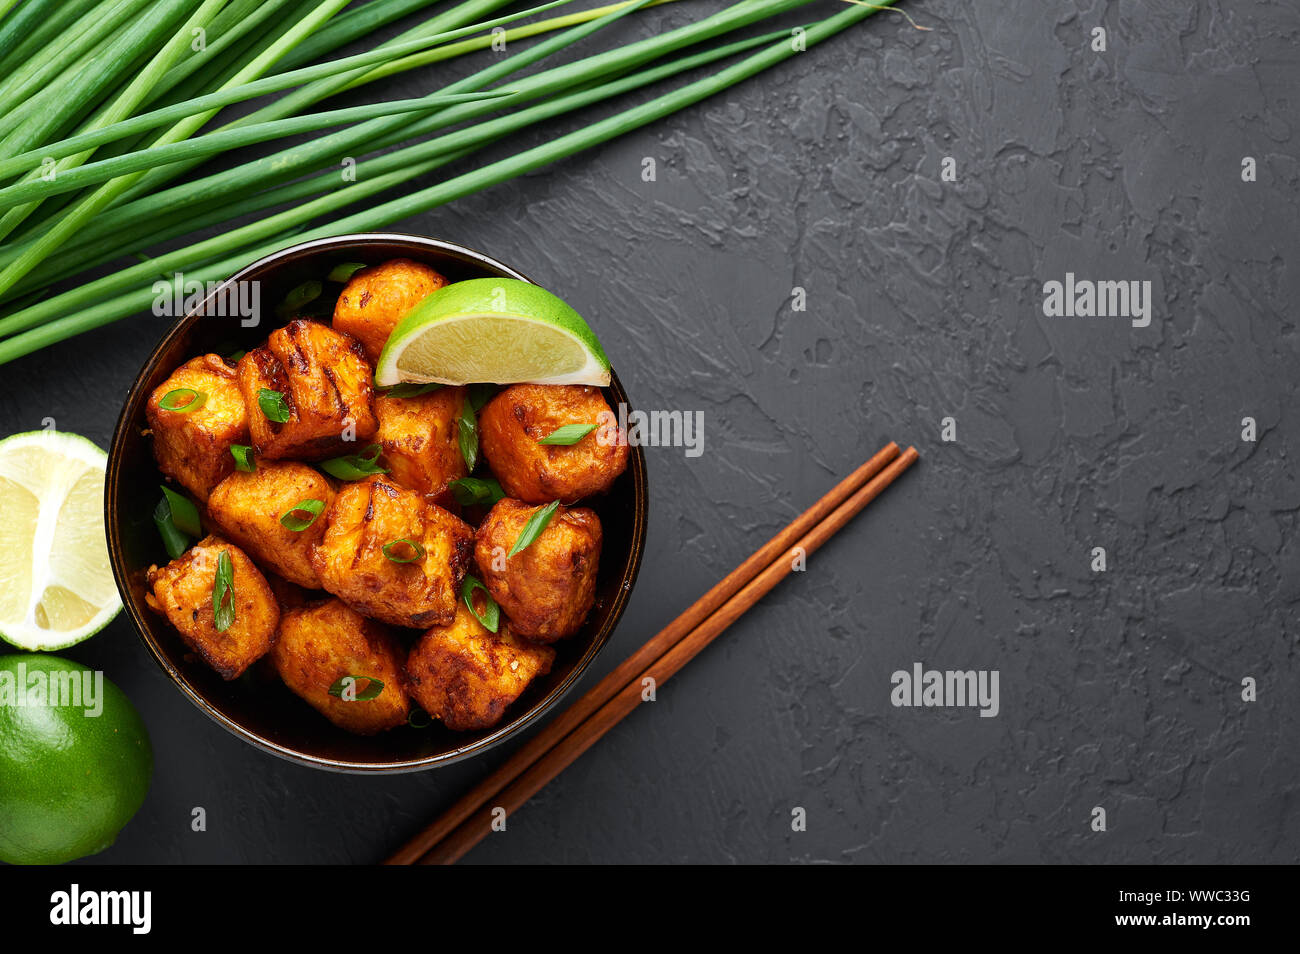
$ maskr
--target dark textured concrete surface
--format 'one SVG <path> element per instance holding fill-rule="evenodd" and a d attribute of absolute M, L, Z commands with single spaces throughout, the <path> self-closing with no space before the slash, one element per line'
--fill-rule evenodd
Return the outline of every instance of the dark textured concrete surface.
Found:
<path fill-rule="evenodd" d="M 703 457 L 651 448 L 652 527 L 642 575 L 622 627 L 582 685 L 589 685 L 887 439 L 917 444 L 923 462 L 758 607 L 469 856 L 475 862 L 1285 862 L 1300 855 L 1300 732 L 1297 631 L 1300 626 L 1300 484 L 1295 473 L 1299 274 L 1293 262 L 1300 180 L 1300 9 L 1284 0 L 920 0 L 905 7 L 928 32 L 887 13 L 702 106 L 541 172 L 399 225 L 487 250 L 559 292 L 590 318 L 638 406 L 703 410 L 707 442 Z M 506 754 L 419 775 L 381 779 L 324 775 L 261 755 L 215 726 L 174 691 L 123 618 L 72 655 L 105 668 L 137 703 L 154 736 L 158 768 L 146 807 L 100 861 L 375 862 Z M 6 367 L 0 418 L 6 432 L 39 427 L 44 416 L 106 444 L 126 387 L 163 328 L 141 317 Z M 1121 319 L 1045 318 L 1041 285 L 1070 271 L 1082 278 L 1152 281 L 1155 317 L 1145 329 Z M 999 670 L 1001 713 L 892 707 L 890 674 L 920 661 L 930 668 Z M 585 45 L 592 50 L 717 5 L 685 3 L 643 13 Z M 208 832 L 190 832 L 191 807 L 207 808 Z M 391 85 L 406 94 L 428 88 L 427 76 Z M 791 831 L 792 808 L 807 809 L 807 831 Z M 523 137 L 531 144 L 570 127 L 560 123 Z M 1093 547 L 1106 548 L 1108 571 L 1091 570 Z M 643 157 L 657 159 L 657 181 L 641 180 Z M 1258 181 L 1242 182 L 1242 158 L 1254 157 Z M 1257 420 L 1257 441 L 1242 441 L 1242 418 Z M 1243 678 L 1257 680 L 1258 701 L 1242 701 Z M 807 311 L 790 308 L 794 287 L 806 288 Z M 1090 48 L 1095 26 L 1107 30 L 1105 53 Z M 1093 808 L 1106 809 L 1107 831 L 1092 830 Z M 956 182 L 942 180 L 944 157 L 955 160 Z M 948 416 L 957 440 L 940 440 Z"/>

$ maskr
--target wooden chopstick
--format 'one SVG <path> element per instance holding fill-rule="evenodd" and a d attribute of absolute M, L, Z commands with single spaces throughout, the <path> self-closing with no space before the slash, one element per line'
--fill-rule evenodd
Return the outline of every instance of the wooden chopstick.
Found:
<path fill-rule="evenodd" d="M 798 554 L 811 555 L 901 474 L 919 457 L 915 448 L 911 447 L 812 527 L 696 627 L 628 682 L 606 703 L 496 794 L 491 805 L 484 804 L 431 848 L 418 862 L 422 864 L 452 864 L 490 832 L 494 808 L 503 808 L 508 817 L 642 702 L 642 678 L 651 677 L 658 688 L 792 571 Z"/>
<path fill-rule="evenodd" d="M 692 604 L 686 610 L 536 734 L 504 762 L 384 863 L 395 865 L 412 864 L 539 759 L 569 733 L 609 701 L 634 678 L 699 625 L 775 559 L 870 480 L 900 453 L 897 444 L 891 442 L 861 465 Z"/>

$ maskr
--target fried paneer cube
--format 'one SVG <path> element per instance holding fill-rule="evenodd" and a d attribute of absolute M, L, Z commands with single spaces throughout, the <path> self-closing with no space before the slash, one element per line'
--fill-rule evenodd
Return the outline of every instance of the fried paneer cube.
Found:
<path fill-rule="evenodd" d="M 396 397 L 379 393 L 375 399 L 375 409 L 379 424 L 376 440 L 381 445 L 384 462 L 392 478 L 401 485 L 423 495 L 436 496 L 443 493 L 451 481 L 468 476 L 459 443 L 459 420 L 466 397 L 466 389 L 461 387 L 445 387 L 415 397 Z"/>
<path fill-rule="evenodd" d="M 357 271 L 346 284 L 337 301 L 333 317 L 333 327 L 352 336 L 362 343 L 366 354 L 373 363 L 377 361 L 388 338 L 395 327 L 423 298 L 447 284 L 447 279 L 430 267 L 404 258 L 399 258 Z"/>
<path fill-rule="evenodd" d="M 253 663 L 269 651 L 280 619 L 279 605 L 269 584 L 252 560 L 240 549 L 217 536 L 209 535 L 164 567 L 151 566 L 146 575 L 150 590 L 145 597 L 150 608 L 166 617 L 188 646 L 227 681 L 237 678 Z M 221 552 L 229 553 L 232 572 L 234 620 L 226 630 L 218 632 L 215 625 L 214 589 Z"/>
<path fill-rule="evenodd" d="M 513 632 L 538 642 L 549 643 L 574 634 L 581 626 L 594 603 L 598 565 L 602 543 L 602 528 L 597 514 L 589 508 L 557 507 L 545 529 L 527 546 L 512 556 L 508 555 L 531 517 L 541 509 L 507 497 L 496 503 L 476 532 L 475 559 L 486 587 L 508 618 Z"/>
<path fill-rule="evenodd" d="M 405 723 L 411 708 L 403 681 L 402 667 L 403 653 L 392 633 L 380 623 L 370 620 L 333 598 L 284 612 L 270 659 L 287 687 L 340 728 L 356 734 L 371 735 Z M 350 699 L 345 691 L 331 696 L 330 689 L 348 676 L 355 678 Z M 383 686 L 375 698 L 366 698 L 372 680 L 378 680 Z"/>
<path fill-rule="evenodd" d="M 496 634 L 484 628 L 461 601 L 452 624 L 428 629 L 411 650 L 406 665 L 409 690 L 414 699 L 433 717 L 441 719 L 448 728 L 458 731 L 481 730 L 497 724 L 534 678 L 549 672 L 555 655 L 554 648 L 530 643 L 513 634 L 503 619 Z M 477 607 L 481 613 L 484 602 L 481 591 L 475 591 Z"/>
<path fill-rule="evenodd" d="M 318 514 L 305 529 L 294 531 L 281 520 L 288 513 L 304 521 L 312 517 L 310 512 L 295 509 L 311 501 L 319 501 L 326 508 L 335 496 L 331 482 L 316 470 L 300 462 L 258 460 L 253 472 L 235 471 L 214 488 L 208 499 L 208 516 L 225 536 L 243 548 L 263 565 L 293 583 L 309 589 L 321 589 L 320 580 L 311 563 L 311 549 L 323 536 L 324 522 Z M 289 524 L 299 525 L 291 516 Z"/>
<path fill-rule="evenodd" d="M 606 491 L 627 466 L 628 447 L 619 430 L 616 419 L 599 388 L 587 386 L 518 384 L 504 388 L 480 411 L 478 421 L 482 451 L 506 494 L 527 503 L 543 503 L 556 500 L 572 503 L 584 497 Z M 596 428 L 572 446 L 538 443 L 565 425 L 592 425 Z"/>
<path fill-rule="evenodd" d="M 248 352 L 237 364 L 237 378 L 248 409 L 248 420 L 252 443 L 260 457 L 270 460 L 290 458 L 313 460 L 352 451 L 370 441 L 378 428 L 373 409 L 373 372 L 358 341 L 321 323 L 305 319 L 296 319 L 270 333 L 266 345 Z M 264 390 L 279 393 L 288 411 L 288 421 L 281 423 L 268 418 L 258 398 Z"/>
<path fill-rule="evenodd" d="M 232 444 L 249 442 L 249 432 L 245 401 L 237 384 L 235 370 L 215 353 L 194 358 L 179 367 L 153 391 L 146 405 L 146 417 L 152 434 L 154 455 L 162 472 L 180 483 L 201 501 L 206 500 L 211 489 L 234 469 L 234 460 L 229 451 Z M 190 410 L 166 410 L 160 406 L 167 394 L 179 391 L 168 404 L 183 406 L 192 399 L 187 390 L 200 394 L 197 406 Z"/>
<path fill-rule="evenodd" d="M 420 628 L 452 622 L 460 588 L 473 548 L 473 530 L 456 516 L 384 476 L 376 476 L 341 487 L 325 514 L 325 529 L 321 541 L 313 548 L 312 563 L 325 589 L 362 614 L 397 626 Z"/>

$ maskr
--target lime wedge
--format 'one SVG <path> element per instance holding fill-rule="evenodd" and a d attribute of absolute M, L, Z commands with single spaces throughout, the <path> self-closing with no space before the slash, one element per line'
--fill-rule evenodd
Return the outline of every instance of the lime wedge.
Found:
<path fill-rule="evenodd" d="M 37 431 L 17 434 L 0 441 L 0 565 L 0 638 L 24 650 L 59 650 L 81 642 L 105 626 L 122 607 L 109 565 L 103 518 L 105 452 L 79 435 L 54 431 Z"/>
<path fill-rule="evenodd" d="M 559 298 L 538 286 L 518 280 L 487 278 L 449 284 L 427 296 L 395 327 L 381 354 L 374 378 L 379 386 L 410 382 L 458 385 L 473 383 L 517 383 L 609 385 L 611 367 L 595 335 L 581 316 Z"/>

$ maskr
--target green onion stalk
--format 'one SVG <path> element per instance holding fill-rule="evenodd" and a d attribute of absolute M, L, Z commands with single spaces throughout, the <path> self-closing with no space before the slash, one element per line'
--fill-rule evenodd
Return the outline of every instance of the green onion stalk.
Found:
<path fill-rule="evenodd" d="M 405 138 L 428 134 L 453 123 L 475 118 L 484 110 L 455 109 L 412 123 L 375 120 L 171 189 L 158 192 L 129 205 L 109 211 L 82 230 L 69 250 L 71 261 L 87 262 L 85 245 L 101 238 L 110 251 L 135 250 L 163 240 L 156 230 L 167 229 L 167 211 L 181 206 L 203 218 L 213 207 L 231 212 L 230 218 L 275 204 L 281 197 L 272 195 L 246 202 L 248 181 L 256 182 L 264 189 L 338 162 L 359 152 L 388 147 Z M 655 37 L 587 58 L 514 83 L 515 102 L 550 94 L 646 63 L 675 50 L 808 4 L 811 0 L 748 0 L 713 16 Z M 640 6 L 649 5 L 647 0 L 614 6 L 596 20 L 579 25 L 440 90 L 437 95 L 475 89 L 504 78 L 556 51 L 562 50 Z M 15 293 L 25 292 L 67 274 L 66 267 L 54 266 L 13 289 Z M 0 252 L 0 263 L 30 252 L 25 246 Z M 317 180 L 335 188 L 337 176 Z M 10 293 L 0 284 L 0 301 Z M 0 329 L 14 326 L 0 320 Z M 137 229 L 139 222 L 153 223 Z"/>
<path fill-rule="evenodd" d="M 340 133 L 321 138 L 308 145 L 277 153 L 203 180 L 147 197 L 134 214 L 157 220 L 175 207 L 193 208 L 203 201 L 247 193 L 248 181 L 264 186 L 293 179 L 302 172 L 320 168 L 323 161 L 332 165 L 351 154 L 376 148 L 376 137 L 391 136 L 405 128 L 423 133 L 431 128 L 418 124 L 373 120 Z M 553 53 L 557 52 L 654 0 L 636 0 L 613 6 L 595 20 L 581 22 L 562 33 L 430 95 L 429 100 L 473 90 L 524 68 Z M 33 283 L 18 286 L 17 280 L 4 281 L 11 271 L 20 270 L 19 279 L 52 253 L 52 243 L 46 236 L 0 254 L 0 262 L 6 263 L 0 274 L 0 300 L 12 289 L 20 293 Z M 98 237 L 110 238 L 121 251 L 123 221 L 109 211 L 98 229 L 93 221 L 78 230 L 79 243 Z M 546 89 L 560 89 L 574 82 L 581 72 L 571 69 L 559 73 L 561 80 Z M 37 277 L 40 282 L 48 281 L 48 274 Z M 135 244 L 127 251 L 143 247 Z"/>
<path fill-rule="evenodd" d="M 78 231 L 97 213 L 121 195 L 145 173 L 137 173 L 108 181 L 76 204 L 46 231 L 20 256 L 0 270 L 0 292 L 11 287 L 24 275 Z M 350 0 L 323 0 L 312 12 L 274 42 L 225 85 L 239 85 L 263 74 L 289 50 L 347 4 Z M 215 114 L 215 110 L 189 116 L 176 124 L 157 138 L 152 145 L 158 147 L 185 139 L 196 131 Z"/>
<path fill-rule="evenodd" d="M 274 205 L 298 203 L 286 211 L 165 257 L 150 260 L 155 271 L 184 261 L 184 255 L 203 256 L 219 253 L 233 241 L 256 241 L 306 223 L 318 215 L 340 209 L 419 178 L 525 127 L 566 114 L 790 35 L 787 31 L 778 31 L 712 49 L 616 80 L 553 98 L 542 104 L 365 161 L 365 178 L 340 190 L 336 174 L 327 173 L 264 193 L 259 202 Z M 174 227 L 176 234 L 185 234 L 226 220 L 233 210 L 224 206 Z M 103 294 L 126 288 L 140 277 L 139 272 L 120 272 L 100 289 Z M 250 204 L 235 209 L 236 215 L 256 211 Z M 117 257 L 114 251 L 106 250 L 103 257 Z M 0 319 L 0 329 L 6 328 L 5 319 Z"/>
<path fill-rule="evenodd" d="M 302 231 L 302 240 L 355 231 L 379 230 L 405 218 L 429 211 L 617 138 L 713 96 L 825 40 L 889 5 L 888 1 L 879 5 L 855 5 L 808 27 L 796 44 L 788 34 L 715 73 L 543 144 L 425 188 Z M 24 310 L 41 314 L 35 321 L 22 322 L 25 329 L 0 342 L 0 363 L 147 309 L 153 298 L 152 288 L 139 285 L 153 276 L 153 265 L 166 269 L 189 264 L 198 256 L 211 256 L 198 272 L 189 269 L 186 277 L 203 282 L 222 280 L 251 260 L 277 250 L 277 244 L 265 243 L 224 254 L 219 237 L 129 269 L 131 290 L 105 298 L 105 291 L 123 286 L 116 276 L 109 276 Z M 19 315 L 0 318 L 0 334 L 13 334 Z"/>

